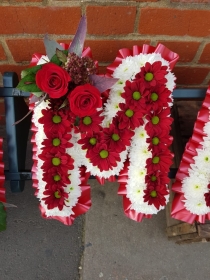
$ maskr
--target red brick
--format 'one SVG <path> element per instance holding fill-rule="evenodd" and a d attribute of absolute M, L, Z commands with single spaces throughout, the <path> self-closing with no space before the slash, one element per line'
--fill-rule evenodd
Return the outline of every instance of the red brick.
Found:
<path fill-rule="evenodd" d="M 108 41 L 102 40 L 88 40 L 85 42 L 85 46 L 89 46 L 91 49 L 93 54 L 93 58 L 98 61 L 101 62 L 112 62 L 115 58 L 119 49 L 126 48 L 132 49 L 132 45 L 137 45 L 141 46 L 145 43 L 149 44 L 151 42 L 148 40 L 137 40 L 131 41 L 124 40 L 126 41 L 120 40 L 106 40 Z"/>
<path fill-rule="evenodd" d="M 0 43 L 0 60 L 6 60 L 6 55 L 4 51 L 3 47 Z"/>
<path fill-rule="evenodd" d="M 136 7 L 132 6 L 88 6 L 86 12 L 87 16 L 88 30 L 88 34 L 106 35 L 119 34 L 126 34 L 134 32 L 134 25 L 136 14 Z"/>
<path fill-rule="evenodd" d="M 106 74 L 106 70 L 107 66 L 99 66 L 99 74 Z"/>
<path fill-rule="evenodd" d="M 26 61 L 30 61 L 33 53 L 38 53 L 45 54 L 45 49 L 44 45 L 43 40 L 39 39 L 9 39 L 7 40 L 6 41 L 8 46 L 12 54 L 15 61 L 18 62 Z"/>
<path fill-rule="evenodd" d="M 18 75 L 20 79 L 20 74 L 22 70 L 28 67 L 30 65 L 0 65 L 0 73 L 3 75 L 4 72 L 16 72 Z"/>
<path fill-rule="evenodd" d="M 209 65 L 210 61 L 210 43 L 208 43 L 205 47 L 203 51 L 199 60 L 199 63 L 208 63 Z"/>
<path fill-rule="evenodd" d="M 2 6 L 0 9 L 0 34 L 16 34 L 20 33 L 43 34 L 47 33 L 52 34 L 67 34 L 67 35 L 75 33 L 81 16 L 81 12 L 80 7 L 31 7 L 27 6 L 21 7 L 16 7 L 12 6 L 10 7 Z"/>
<path fill-rule="evenodd" d="M 209 3 L 209 0 L 171 0 L 171 2 L 176 2 L 191 3 Z"/>
<path fill-rule="evenodd" d="M 177 66 L 174 69 L 174 73 L 177 78 L 177 79 L 176 83 L 179 85 L 189 85 L 187 86 L 195 85 L 199 85 L 203 82 L 210 70 L 210 68 L 205 67 L 201 68 L 197 67 L 190 67 L 183 66 L 185 67 Z"/>
<path fill-rule="evenodd" d="M 177 35 L 185 35 L 196 36 L 200 37 L 209 36 L 210 32 L 210 10 L 184 10 L 164 8 L 150 8 L 146 7 L 141 9 L 139 25 L 139 34 L 154 34 Z"/>
<path fill-rule="evenodd" d="M 15 3 L 19 3 L 32 2 L 41 2 L 44 0 L 13 0 L 10 2 Z"/>
<path fill-rule="evenodd" d="M 188 62 L 193 60 L 200 44 L 199 42 L 192 42 L 186 41 L 188 42 L 183 41 L 179 42 L 181 41 L 160 41 L 160 43 L 161 43 L 171 50 L 179 55 L 179 62 Z"/>

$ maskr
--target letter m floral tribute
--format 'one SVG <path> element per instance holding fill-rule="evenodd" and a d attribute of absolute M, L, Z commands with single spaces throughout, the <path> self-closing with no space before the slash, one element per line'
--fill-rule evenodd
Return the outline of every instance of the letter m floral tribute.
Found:
<path fill-rule="evenodd" d="M 134 46 L 132 51 L 125 49 L 120 50 L 114 63 L 107 68 L 107 74 L 103 76 L 97 74 L 97 62 L 92 59 L 90 48 L 84 48 L 84 43 L 86 32 L 86 19 L 84 15 L 81 20 L 76 34 L 70 46 L 50 41 L 46 35 L 44 40 L 47 56 L 34 53 L 30 67 L 22 72 L 22 78 L 18 86 L 22 90 L 31 92 L 30 106 L 33 111 L 32 126 L 34 133 L 32 138 L 33 148 L 33 185 L 36 189 L 36 195 L 39 199 L 41 212 L 43 217 L 57 219 L 65 224 L 70 225 L 78 215 L 85 213 L 91 207 L 90 192 L 90 187 L 87 183 L 90 174 L 94 175 L 100 183 L 104 183 L 105 179 L 114 181 L 116 175 L 120 183 L 119 194 L 124 196 L 124 209 L 127 216 L 137 221 L 141 221 L 143 217 L 149 217 L 165 207 L 168 199 L 167 178 L 168 171 L 172 161 L 172 155 L 168 149 L 172 139 L 169 135 L 170 127 L 172 120 L 170 116 L 170 107 L 172 103 L 171 93 L 175 86 L 175 78 L 171 71 L 179 56 L 160 44 L 156 48 L 146 45 L 142 47 Z"/>

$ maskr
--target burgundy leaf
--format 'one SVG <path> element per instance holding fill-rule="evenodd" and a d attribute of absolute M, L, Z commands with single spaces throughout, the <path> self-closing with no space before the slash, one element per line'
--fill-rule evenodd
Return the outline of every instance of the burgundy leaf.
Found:
<path fill-rule="evenodd" d="M 90 75 L 90 78 L 93 83 L 93 87 L 94 85 L 100 92 L 101 93 L 102 93 L 108 89 L 109 89 L 119 80 L 115 78 L 109 78 L 102 76 L 94 75 Z"/>
<path fill-rule="evenodd" d="M 82 17 L 79 24 L 77 31 L 70 46 L 68 50 L 69 53 L 74 53 L 78 56 L 81 57 L 84 45 L 87 29 L 87 23 L 86 16 L 82 16 Z"/>

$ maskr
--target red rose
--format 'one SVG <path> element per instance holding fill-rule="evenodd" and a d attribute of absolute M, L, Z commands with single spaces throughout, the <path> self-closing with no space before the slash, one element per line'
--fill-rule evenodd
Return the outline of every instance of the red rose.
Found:
<path fill-rule="evenodd" d="M 86 85 L 77 86 L 71 93 L 68 97 L 70 105 L 70 109 L 75 115 L 80 117 L 89 116 L 95 113 L 96 113 L 96 109 L 102 106 L 102 101 L 99 90 L 95 87 L 89 84 L 84 84 Z"/>
<path fill-rule="evenodd" d="M 49 62 L 49 63 L 44 64 L 40 70 L 36 73 L 36 83 L 39 88 L 44 92 L 48 94 L 50 98 L 58 98 L 64 95 L 68 92 L 68 84 L 71 79 L 69 75 L 64 69 L 53 63 Z"/>

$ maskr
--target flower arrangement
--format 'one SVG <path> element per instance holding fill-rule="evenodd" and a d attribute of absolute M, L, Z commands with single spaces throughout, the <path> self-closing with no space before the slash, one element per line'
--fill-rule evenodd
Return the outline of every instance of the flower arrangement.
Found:
<path fill-rule="evenodd" d="M 119 80 L 111 89 L 107 103 L 105 105 L 105 123 L 116 122 L 117 117 L 120 123 L 119 128 L 125 129 L 129 128 L 133 133 L 128 151 L 128 157 L 123 168 L 120 172 L 118 180 L 120 183 L 118 194 L 123 195 L 124 207 L 124 211 L 126 216 L 137 221 L 142 221 L 143 217 L 150 218 L 152 214 L 156 214 L 160 210 L 164 208 L 169 199 L 168 184 L 169 180 L 168 176 L 169 168 L 171 165 L 173 156 L 169 150 L 172 138 L 169 134 L 172 121 L 170 114 L 170 108 L 172 104 L 172 92 L 175 86 L 175 77 L 171 71 L 178 59 L 178 55 L 172 52 L 160 44 L 156 47 L 145 45 L 141 48 L 134 45 L 133 50 L 123 49 L 119 51 L 118 55 L 113 64 L 108 67 L 108 73 Z"/>
<path fill-rule="evenodd" d="M 171 93 L 175 86 L 175 78 L 171 71 L 179 56 L 160 44 L 156 48 L 146 45 L 142 47 L 134 46 L 133 51 L 126 49 L 120 50 L 117 58 L 107 69 L 106 76 L 98 75 L 97 68 L 97 62 L 93 61 L 90 48 L 83 48 L 86 31 L 86 19 L 84 15 L 81 19 L 76 35 L 69 46 L 52 41 L 46 36 L 44 41 L 47 55 L 34 54 L 32 60 L 31 67 L 23 71 L 18 88 L 32 92 L 30 101 L 33 112 L 32 127 L 34 134 L 32 139 L 33 145 L 33 185 L 36 189 L 36 194 L 40 201 L 40 208 L 43 217 L 57 219 L 66 224 L 71 225 L 75 217 L 86 212 L 91 207 L 90 194 L 90 187 L 87 183 L 90 174 L 94 175 L 100 183 L 104 183 L 105 179 L 114 181 L 116 175 L 120 184 L 119 194 L 124 196 L 124 206 L 126 215 L 138 221 L 144 217 L 149 217 L 164 207 L 168 201 L 167 176 L 172 160 L 172 155 L 169 150 L 172 139 L 169 135 L 170 127 L 172 120 L 170 116 L 170 107 L 172 103 Z M 137 213 L 138 218 L 134 217 L 133 212 Z"/>
<path fill-rule="evenodd" d="M 210 95 L 210 86 L 207 90 L 206 95 L 201 108 L 198 114 L 197 119 L 194 125 L 194 130 L 192 136 L 186 145 L 184 153 L 176 176 L 176 180 L 171 189 L 175 192 L 175 196 L 172 205 L 171 213 L 172 217 L 188 223 L 192 223 L 195 221 L 202 223 L 210 219 L 210 173 L 209 168 L 210 156 L 209 152 L 210 136 L 209 110 L 210 106 L 209 100 Z"/>

